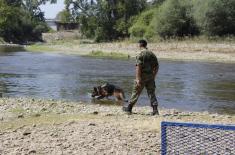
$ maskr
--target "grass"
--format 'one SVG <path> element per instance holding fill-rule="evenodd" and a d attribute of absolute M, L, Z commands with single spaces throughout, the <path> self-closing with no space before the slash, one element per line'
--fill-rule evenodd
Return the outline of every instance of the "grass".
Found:
<path fill-rule="evenodd" d="M 59 40 L 47 43 L 42 43 L 25 46 L 27 47 L 25 48 L 27 51 L 36 52 L 51 52 L 55 51 L 66 52 L 75 51 L 70 49 L 74 48 L 73 47 L 78 45 L 85 44 L 90 44 L 92 43 L 88 41 L 90 40 L 82 40 L 66 39 L 62 39 L 64 40 Z"/>
<path fill-rule="evenodd" d="M 235 62 L 234 54 L 235 48 L 235 37 L 223 37 L 225 38 L 217 37 L 210 38 L 206 37 L 200 36 L 199 37 L 189 38 L 170 38 L 166 40 L 162 40 L 150 41 L 149 48 L 155 52 L 156 52 L 159 59 L 176 60 L 201 61 L 218 62 Z M 87 40 L 83 39 L 82 40 L 74 39 L 65 39 L 63 40 L 57 40 L 52 42 L 32 45 L 26 47 L 26 51 L 45 52 L 53 52 L 67 54 L 75 54 L 85 56 L 100 58 L 123 59 L 128 59 L 129 56 L 134 57 L 138 48 L 137 43 L 131 39 L 126 39 L 113 42 L 95 43 L 91 40 Z"/>
<path fill-rule="evenodd" d="M 8 111 L 15 114 L 25 113 L 24 112 L 26 111 L 21 107 L 15 107 L 17 108 L 13 108 Z"/>
<path fill-rule="evenodd" d="M 0 131 L 4 131 L 9 129 L 14 130 L 23 126 L 40 125 L 49 125 L 58 124 L 75 120 L 82 120 L 90 118 L 90 117 L 83 115 L 68 115 L 50 114 L 45 114 L 47 115 L 42 115 L 39 117 L 31 116 L 19 119 L 15 119 L 10 121 L 5 122 L 1 122 L 0 127 Z"/>
<path fill-rule="evenodd" d="M 108 116 L 96 115 L 88 113 L 84 114 L 59 114 L 50 113 L 46 114 L 42 114 L 38 117 L 31 115 L 26 116 L 22 118 L 15 119 L 3 122 L 0 123 L 0 132 L 8 131 L 11 130 L 15 130 L 21 128 L 25 126 L 42 125 L 53 125 L 57 124 L 68 123 L 72 121 L 77 121 L 88 122 L 92 121 L 93 122 L 99 123 L 109 122 L 114 125 L 122 125 L 125 129 L 129 128 L 130 129 L 134 128 L 135 129 L 149 130 L 160 131 L 160 126 L 159 126 L 161 119 L 162 118 L 157 118 L 153 120 L 151 118 L 151 124 L 150 126 L 150 121 L 148 117 L 142 119 L 132 120 L 132 122 L 124 121 L 123 120 L 127 119 L 126 117 L 114 115 L 112 116 Z"/>
<path fill-rule="evenodd" d="M 28 51 L 34 52 L 49 51 L 56 51 L 56 49 L 51 46 L 51 47 L 46 44 L 35 44 L 33 45 L 27 46 L 26 49 Z"/>
<path fill-rule="evenodd" d="M 0 44 L 4 44 L 5 43 L 4 39 L 0 37 Z"/>
<path fill-rule="evenodd" d="M 100 58 L 104 58 L 119 59 L 128 59 L 129 57 L 129 55 L 128 54 L 113 52 L 109 52 L 97 51 L 93 51 L 91 52 L 87 55 L 85 56 Z"/>
<path fill-rule="evenodd" d="M 194 44 L 201 43 L 235 43 L 235 36 L 223 36 L 225 37 L 217 36 L 213 36 L 207 37 L 209 36 L 200 35 L 202 36 L 188 37 L 187 36 L 182 38 L 183 37 L 173 37 L 165 39 L 157 37 L 149 39 L 148 42 L 153 43 L 170 43 L 185 42 L 196 43 Z M 124 40 L 124 42 L 129 43 L 137 43 L 139 39 L 143 39 L 141 38 L 134 37 L 132 38 L 128 38 Z"/>

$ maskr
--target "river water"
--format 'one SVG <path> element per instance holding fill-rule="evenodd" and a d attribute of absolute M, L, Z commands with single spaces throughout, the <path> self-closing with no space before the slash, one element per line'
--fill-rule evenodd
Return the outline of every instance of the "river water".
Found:
<path fill-rule="evenodd" d="M 135 64 L 134 60 L 120 60 L 91 58 L 71 55 L 26 52 L 21 49 L 17 49 L 11 50 L 0 48 L 0 95 L 4 97 L 29 97 L 59 99 L 90 102 L 92 100 L 90 96 L 93 87 L 108 82 L 119 86 L 124 89 L 128 99 L 130 96 L 135 72 Z M 159 106 L 163 108 L 171 108 L 188 111 L 205 111 L 230 114 L 235 114 L 235 69 L 234 64 L 199 62 L 169 61 L 163 60 L 159 60 L 160 64 L 160 68 L 158 76 L 156 80 L 157 88 L 157 94 L 159 102 Z M 145 89 L 137 104 L 139 106 L 150 105 Z"/>

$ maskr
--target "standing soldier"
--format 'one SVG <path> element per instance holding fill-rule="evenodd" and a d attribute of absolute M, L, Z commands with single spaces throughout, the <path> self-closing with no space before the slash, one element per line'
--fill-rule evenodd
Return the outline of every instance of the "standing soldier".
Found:
<path fill-rule="evenodd" d="M 139 47 L 141 52 L 137 54 L 136 59 L 136 77 L 132 93 L 131 98 L 127 107 L 123 107 L 123 111 L 124 111 L 130 114 L 132 113 L 132 109 L 135 104 L 137 101 L 144 87 L 147 89 L 147 93 L 151 103 L 151 105 L 153 109 L 152 115 L 159 115 L 158 108 L 158 103 L 157 99 L 155 95 L 155 87 L 156 89 L 155 82 L 155 78 L 157 74 L 159 67 L 159 66 L 157 58 L 153 52 L 152 52 L 147 49 L 147 42 L 144 40 L 140 40 L 139 43 Z"/>

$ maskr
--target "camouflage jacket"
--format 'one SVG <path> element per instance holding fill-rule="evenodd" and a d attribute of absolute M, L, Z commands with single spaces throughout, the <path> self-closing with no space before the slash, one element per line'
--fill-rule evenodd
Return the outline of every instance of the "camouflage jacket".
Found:
<path fill-rule="evenodd" d="M 141 75 L 149 76 L 153 75 L 153 69 L 154 67 L 158 67 L 159 65 L 158 60 L 155 54 L 147 49 L 142 50 L 138 55 L 137 53 L 136 60 L 136 65 L 141 65 Z"/>

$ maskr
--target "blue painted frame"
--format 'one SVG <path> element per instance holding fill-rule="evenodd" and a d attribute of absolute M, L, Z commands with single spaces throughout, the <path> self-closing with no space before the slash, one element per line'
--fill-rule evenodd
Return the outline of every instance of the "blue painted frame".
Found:
<path fill-rule="evenodd" d="M 234 125 L 230 124 L 232 125 L 225 125 L 209 124 L 203 124 L 189 123 L 185 123 L 171 122 L 167 122 L 163 121 L 162 123 L 161 121 L 161 155 L 166 155 L 167 151 L 166 131 L 166 127 L 171 126 L 185 127 L 198 128 L 216 129 L 225 130 L 230 130 L 235 131 L 235 123 Z"/>

